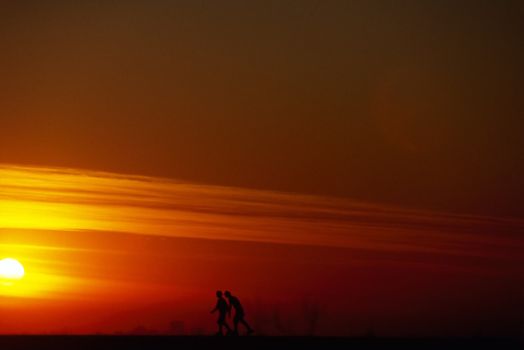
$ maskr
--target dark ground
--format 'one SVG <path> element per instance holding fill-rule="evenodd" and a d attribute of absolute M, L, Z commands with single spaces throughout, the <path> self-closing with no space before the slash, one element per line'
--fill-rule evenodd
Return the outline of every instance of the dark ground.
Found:
<path fill-rule="evenodd" d="M 0 336 L 0 349 L 14 349 L 70 349 L 74 350 L 85 349 L 95 350 L 108 349 L 224 349 L 232 350 L 239 349 L 264 349 L 271 350 L 286 349 L 305 349 L 310 348 L 321 349 L 437 349 L 524 349 L 523 339 L 467 338 L 439 339 L 431 338 L 412 339 L 392 338 L 349 338 L 327 337 L 225 337 L 221 338 L 201 336 L 197 337 L 187 336 Z"/>

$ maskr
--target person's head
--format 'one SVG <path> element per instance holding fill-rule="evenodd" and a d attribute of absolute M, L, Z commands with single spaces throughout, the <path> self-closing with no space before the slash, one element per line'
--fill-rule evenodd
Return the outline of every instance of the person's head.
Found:
<path fill-rule="evenodd" d="M 225 291 L 224 296 L 225 294 L 226 298 L 230 298 L 231 296 L 231 295 L 230 291 Z"/>
<path fill-rule="evenodd" d="M 216 290 L 216 294 L 217 298 L 221 298 L 222 296 L 222 291 L 218 290 L 217 292 Z"/>

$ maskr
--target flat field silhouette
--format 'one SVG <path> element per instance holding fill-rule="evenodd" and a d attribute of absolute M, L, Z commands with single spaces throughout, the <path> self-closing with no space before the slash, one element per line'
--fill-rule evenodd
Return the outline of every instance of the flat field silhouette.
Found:
<path fill-rule="evenodd" d="M 273 350 L 282 349 L 375 349 L 514 349 L 522 349 L 524 344 L 522 339 L 492 338 L 384 338 L 364 337 L 360 338 L 338 337 L 264 337 L 260 336 L 238 337 L 189 336 L 47 336 L 0 336 L 0 349 L 39 349 L 43 350 L 72 349 L 76 350 L 83 349 L 197 349 L 269 349 Z"/>

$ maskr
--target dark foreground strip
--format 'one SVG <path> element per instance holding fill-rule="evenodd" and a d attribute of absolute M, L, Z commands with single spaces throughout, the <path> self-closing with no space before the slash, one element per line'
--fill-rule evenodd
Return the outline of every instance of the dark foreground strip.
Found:
<path fill-rule="evenodd" d="M 268 350 L 313 349 L 323 350 L 336 349 L 433 349 L 473 349 L 477 350 L 488 349 L 524 349 L 523 339 L 473 338 L 422 338 L 418 339 L 384 338 L 350 338 L 328 337 L 229 337 L 155 336 L 0 336 L 0 350 L 36 349 L 49 350 L 69 349 L 74 350 L 86 349 L 95 350 L 110 349 L 114 350 L 123 349 L 160 349 L 183 350 L 193 349 L 232 350 L 241 349 L 245 350 L 260 349 Z"/>

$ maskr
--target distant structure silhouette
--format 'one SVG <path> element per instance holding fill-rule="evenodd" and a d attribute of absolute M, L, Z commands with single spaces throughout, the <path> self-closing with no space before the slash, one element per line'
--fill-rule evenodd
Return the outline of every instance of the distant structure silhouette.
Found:
<path fill-rule="evenodd" d="M 243 308 L 238 298 L 232 295 L 231 295 L 230 291 L 225 291 L 225 296 L 229 301 L 228 314 L 231 318 L 231 310 L 235 308 L 235 314 L 233 319 L 234 325 L 234 335 L 238 335 L 238 324 L 241 323 L 246 327 L 248 335 L 253 333 L 254 331 L 250 326 L 245 320 L 245 313 Z"/>
<path fill-rule="evenodd" d="M 230 334 L 232 330 L 226 321 L 226 316 L 228 312 L 229 307 L 226 301 L 223 297 L 222 291 L 218 290 L 216 293 L 217 301 L 215 308 L 210 312 L 212 313 L 219 312 L 219 315 L 217 321 L 218 326 L 218 330 L 217 335 L 220 336 L 224 335 L 223 332 L 223 328 L 225 327 L 227 331 L 227 334 Z"/>

